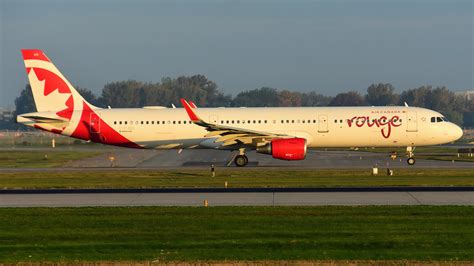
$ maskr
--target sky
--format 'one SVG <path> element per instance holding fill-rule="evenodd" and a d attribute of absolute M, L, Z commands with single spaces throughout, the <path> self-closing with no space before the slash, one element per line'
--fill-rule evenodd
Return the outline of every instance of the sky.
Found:
<path fill-rule="evenodd" d="M 28 81 L 24 69 L 20 48 L 41 48 L 68 79 L 73 84 L 99 94 L 106 83 L 131 79 L 147 82 L 159 82 L 164 77 L 176 77 L 182 75 L 202 74 L 217 83 L 220 90 L 227 94 L 235 95 L 239 92 L 265 86 L 300 91 L 314 91 L 328 95 L 355 89 L 363 94 L 371 83 L 385 82 L 393 84 L 399 91 L 424 85 L 445 86 L 452 90 L 470 90 L 474 87 L 473 66 L 474 59 L 473 46 L 473 1 L 443 0 L 328 0 L 324 1 L 280 0 L 225 1 L 221 0 L 182 1 L 104 0 L 0 0 L 0 107 L 13 107 L 15 99 Z"/>

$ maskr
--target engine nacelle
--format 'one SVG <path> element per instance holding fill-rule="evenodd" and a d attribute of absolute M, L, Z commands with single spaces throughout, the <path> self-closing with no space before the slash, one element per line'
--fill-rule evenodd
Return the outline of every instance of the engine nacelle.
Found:
<path fill-rule="evenodd" d="M 284 160 L 301 160 L 305 159 L 306 155 L 307 146 L 306 145 L 306 140 L 302 138 L 289 138 L 285 139 L 277 139 L 273 140 L 269 143 L 256 149 L 258 153 L 271 154 L 273 158 Z"/>

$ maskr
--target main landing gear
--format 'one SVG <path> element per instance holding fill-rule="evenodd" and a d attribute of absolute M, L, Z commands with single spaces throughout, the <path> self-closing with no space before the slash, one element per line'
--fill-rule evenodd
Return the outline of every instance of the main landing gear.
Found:
<path fill-rule="evenodd" d="M 408 157 L 407 161 L 408 165 L 414 165 L 416 161 L 414 157 L 413 157 L 414 155 L 413 150 L 414 152 L 414 147 L 408 146 L 406 150 L 408 155 Z"/>
<path fill-rule="evenodd" d="M 248 158 L 245 154 L 245 149 L 241 148 L 240 150 L 239 148 L 239 153 L 234 159 L 234 164 L 238 167 L 243 167 L 247 165 L 248 163 Z"/>

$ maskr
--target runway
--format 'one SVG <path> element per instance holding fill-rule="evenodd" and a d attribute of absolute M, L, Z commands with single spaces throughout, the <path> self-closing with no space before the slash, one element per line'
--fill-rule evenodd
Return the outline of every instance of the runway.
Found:
<path fill-rule="evenodd" d="M 233 157 L 233 153 L 229 151 L 206 149 L 192 150 L 147 150 L 133 149 L 105 146 L 96 146 L 85 148 L 74 148 L 78 150 L 104 152 L 99 155 L 71 161 L 60 167 L 52 168 L 2 168 L 0 171 L 10 172 L 27 171 L 61 171 L 72 170 L 77 168 L 98 170 L 103 169 L 171 169 L 194 168 L 208 168 L 212 164 L 218 167 L 235 167 L 230 161 Z M 390 159 L 388 153 L 378 153 L 374 152 L 346 150 L 340 151 L 318 149 L 320 150 L 308 150 L 306 159 L 299 161 L 286 161 L 274 159 L 270 156 L 252 151 L 246 153 L 249 159 L 248 167 L 260 167 L 310 169 L 332 169 L 336 168 L 355 169 L 368 169 L 374 166 L 382 168 L 415 168 L 474 169 L 474 162 L 462 161 L 455 161 L 429 160 L 418 158 L 414 166 L 409 166 L 404 155 L 394 160 Z M 4 151 L 42 151 L 46 153 L 57 150 L 72 151 L 72 147 L 59 147 L 54 149 L 50 148 L 18 148 L 0 149 Z M 110 163 L 110 157 L 114 157 L 114 162 Z"/>
<path fill-rule="evenodd" d="M 183 189 L 105 189 L 17 190 L 0 190 L 0 207 L 75 207 L 98 206 L 203 206 L 205 199 L 210 206 L 290 206 L 361 205 L 467 205 L 474 206 L 474 187 L 378 187 L 372 188 L 346 187 L 342 188 L 239 188 L 229 189 L 225 188 Z"/>
<path fill-rule="evenodd" d="M 273 159 L 272 157 L 264 154 L 259 154 L 254 151 L 248 152 L 249 162 L 248 167 L 287 167 L 315 169 L 342 168 L 370 168 L 374 166 L 396 168 L 474 168 L 474 163 L 470 162 L 456 162 L 446 161 L 417 159 L 415 166 L 409 166 L 403 156 L 392 161 L 387 153 L 378 153 L 355 151 L 337 151 L 309 150 L 305 160 L 297 161 L 285 161 Z M 180 153 L 176 150 L 136 150 L 116 148 L 98 156 L 72 162 L 66 165 L 66 167 L 75 168 L 110 168 L 110 162 L 108 159 L 112 154 L 116 159 L 113 167 L 122 168 L 155 169 L 156 168 L 164 169 L 169 168 L 197 168 L 208 167 L 213 164 L 219 167 L 225 167 L 232 158 L 233 153 L 228 151 L 212 150 L 184 150 Z"/>

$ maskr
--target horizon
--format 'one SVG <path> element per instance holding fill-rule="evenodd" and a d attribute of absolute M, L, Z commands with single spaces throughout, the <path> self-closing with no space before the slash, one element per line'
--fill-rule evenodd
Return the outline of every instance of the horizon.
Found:
<path fill-rule="evenodd" d="M 20 1 L 0 0 L 0 37 L 2 62 L 0 66 L 0 107 L 14 107 L 14 100 L 28 82 L 20 52 L 21 48 L 37 48 L 43 50 L 68 80 L 76 86 L 89 89 L 99 97 L 104 84 L 131 79 L 144 82 L 160 82 L 162 78 L 202 74 L 217 84 L 220 91 L 233 96 L 240 92 L 264 87 L 303 92 L 313 91 L 329 96 L 353 90 L 363 94 L 371 83 L 392 83 L 397 93 L 425 85 L 444 86 L 453 91 L 473 91 L 473 5 L 471 1 L 384 1 L 380 2 L 366 1 L 353 2 L 339 1 L 296 1 L 222 2 L 209 0 L 197 3 L 186 1 L 169 2 L 125 1 L 86 2 L 73 0 L 66 3 L 56 0 Z"/>

